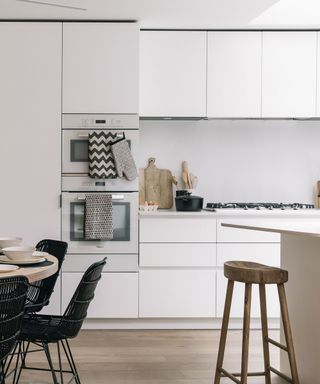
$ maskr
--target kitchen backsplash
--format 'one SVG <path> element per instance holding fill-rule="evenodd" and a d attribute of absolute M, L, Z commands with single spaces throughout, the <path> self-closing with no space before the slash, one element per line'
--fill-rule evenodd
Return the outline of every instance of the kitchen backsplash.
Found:
<path fill-rule="evenodd" d="M 284 120 L 225 120 L 191 121 L 152 121 L 142 120 L 140 126 L 141 130 L 139 167 L 145 167 L 149 157 L 155 157 L 157 166 L 161 168 L 169 168 L 178 178 L 181 187 L 181 164 L 183 160 L 188 160 L 191 172 L 198 176 L 199 182 L 196 192 L 208 201 L 251 201 L 300 202 L 313 203 L 315 199 L 315 185 L 320 176 L 320 121 Z"/>

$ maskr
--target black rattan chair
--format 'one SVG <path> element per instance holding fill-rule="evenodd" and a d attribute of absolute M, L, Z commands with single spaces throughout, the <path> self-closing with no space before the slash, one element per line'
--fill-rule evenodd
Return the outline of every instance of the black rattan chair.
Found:
<path fill-rule="evenodd" d="M 55 240 L 46 239 L 40 241 L 36 246 L 36 250 L 46 252 L 50 254 L 58 259 L 58 271 L 53 275 L 43 280 L 30 284 L 29 285 L 27 296 L 27 300 L 25 310 L 26 313 L 35 313 L 40 311 L 45 306 L 49 304 L 49 301 L 54 289 L 63 262 L 67 251 L 68 246 L 66 242 L 59 241 Z"/>
<path fill-rule="evenodd" d="M 94 296 L 94 292 L 100 279 L 103 268 L 106 263 L 106 257 L 102 261 L 92 264 L 84 274 L 63 316 L 55 316 L 35 314 L 31 314 L 24 318 L 22 329 L 19 340 L 23 342 L 23 348 L 20 352 L 22 363 L 15 383 L 18 383 L 22 369 L 31 369 L 42 370 L 51 372 L 54 384 L 58 384 L 56 372 L 60 374 L 60 383 L 63 383 L 63 373 L 73 374 L 70 383 L 73 379 L 77 384 L 80 384 L 80 380 L 68 341 L 68 339 L 76 337 L 78 334 L 86 317 L 88 307 Z M 50 369 L 42 369 L 30 367 L 26 365 L 26 358 L 28 353 L 41 351 L 45 352 Z M 55 369 L 53 365 L 49 348 L 50 343 L 56 344 L 58 353 L 59 369 Z M 66 355 L 70 370 L 63 370 L 61 360 L 61 353 L 62 349 Z M 38 349 L 30 350 L 31 344 L 36 345 Z"/>
<path fill-rule="evenodd" d="M 22 276 L 2 278 L 0 280 L 0 365 L 1 363 L 0 372 L 0 384 L 4 383 L 9 364 L 6 364 L 7 358 L 14 348 L 21 328 L 22 320 L 24 313 L 24 309 L 26 298 L 28 283 L 26 278 Z"/>

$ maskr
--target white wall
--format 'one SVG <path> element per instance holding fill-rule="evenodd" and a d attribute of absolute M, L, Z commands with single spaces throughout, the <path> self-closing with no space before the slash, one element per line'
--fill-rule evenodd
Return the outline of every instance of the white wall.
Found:
<path fill-rule="evenodd" d="M 266 120 L 233 120 L 189 121 L 141 121 L 140 161 L 138 166 L 146 167 L 148 157 L 156 157 L 157 167 L 170 169 L 177 177 L 181 178 L 181 161 L 188 160 L 190 171 L 199 177 L 199 184 L 197 188 L 197 195 L 203 196 L 206 201 L 251 201 L 298 202 L 313 203 L 315 196 L 315 185 L 320 176 L 320 121 Z"/>

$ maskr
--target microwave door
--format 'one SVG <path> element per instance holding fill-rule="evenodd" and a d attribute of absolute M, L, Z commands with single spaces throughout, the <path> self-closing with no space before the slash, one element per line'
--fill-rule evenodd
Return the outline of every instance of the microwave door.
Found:
<path fill-rule="evenodd" d="M 62 170 L 63 174 L 88 174 L 89 168 L 88 162 L 89 158 L 89 144 L 88 140 L 89 130 L 63 130 L 62 135 Z M 139 131 L 137 130 L 123 130 L 121 133 L 112 131 L 110 132 L 116 133 L 120 138 L 124 137 L 122 132 L 124 132 L 132 153 L 134 159 L 138 159 L 137 149 L 138 151 Z"/>

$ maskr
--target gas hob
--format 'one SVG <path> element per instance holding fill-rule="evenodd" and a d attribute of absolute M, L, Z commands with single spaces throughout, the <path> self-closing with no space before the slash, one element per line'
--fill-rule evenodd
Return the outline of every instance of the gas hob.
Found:
<path fill-rule="evenodd" d="M 313 204 L 295 203 L 222 203 L 207 203 L 206 208 L 211 210 L 216 209 L 239 209 L 248 210 L 252 209 L 259 210 L 272 210 L 276 209 L 285 210 L 292 210 L 309 209 L 313 209 L 315 208 Z"/>

